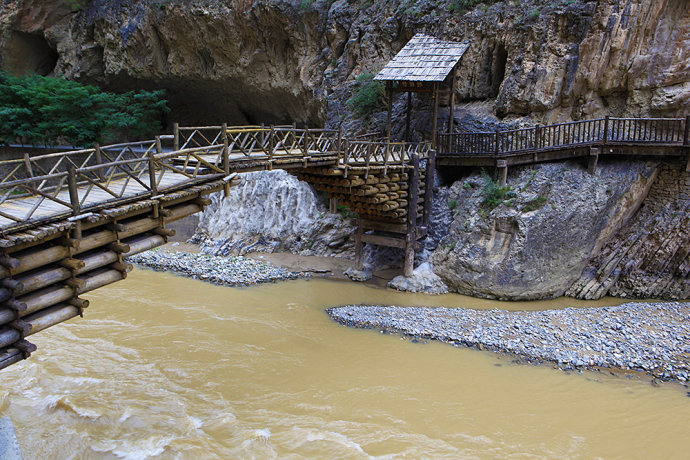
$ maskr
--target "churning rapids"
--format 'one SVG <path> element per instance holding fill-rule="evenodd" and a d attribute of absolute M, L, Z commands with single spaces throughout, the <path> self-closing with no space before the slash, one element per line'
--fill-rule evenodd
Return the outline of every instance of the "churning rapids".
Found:
<path fill-rule="evenodd" d="M 376 457 L 441 458 L 527 456 L 550 457 L 681 457 L 690 452 L 690 399 L 680 384 L 650 385 L 648 379 L 634 379 L 588 371 L 581 374 L 556 371 L 547 366 L 517 365 L 500 355 L 436 343 L 420 344 L 375 331 L 346 328 L 332 321 L 325 312 L 327 306 L 364 303 L 372 304 L 470 306 L 479 308 L 540 309 L 554 306 L 554 301 L 511 304 L 450 296 L 431 297 L 403 294 L 361 285 L 320 280 L 302 280 L 245 288 L 221 287 L 164 273 L 135 269 L 127 280 L 90 294 L 91 305 L 84 317 L 35 335 L 39 350 L 30 359 L 1 372 L 0 415 L 12 417 L 25 458 L 361 458 Z"/>

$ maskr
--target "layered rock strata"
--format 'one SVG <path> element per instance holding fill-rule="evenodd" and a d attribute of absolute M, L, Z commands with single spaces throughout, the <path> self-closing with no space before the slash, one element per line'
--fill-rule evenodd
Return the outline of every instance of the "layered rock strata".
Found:
<path fill-rule="evenodd" d="M 541 122 L 608 115 L 684 115 L 690 98 L 690 10 L 684 2 L 642 0 L 486 2 L 466 12 L 456 0 L 440 1 L 423 0 L 379 2 L 257 0 L 220 2 L 208 0 L 92 0 L 76 12 L 64 1 L 19 0 L 0 4 L 0 62 L 7 71 L 52 73 L 114 89 L 167 88 L 175 120 L 192 123 L 226 122 L 233 123 L 290 122 L 336 125 L 348 117 L 346 102 L 356 76 L 379 69 L 418 31 L 472 44 L 463 60 L 458 87 L 459 100 L 489 101 L 499 117 L 531 117 Z M 429 128 L 428 120 L 419 116 L 412 125 L 425 133 Z M 403 114 L 402 100 L 395 113 Z"/>
<path fill-rule="evenodd" d="M 640 298 L 690 299 L 690 204 L 690 174 L 686 172 L 684 164 L 662 164 L 644 205 L 625 227 L 606 243 L 600 254 L 590 261 L 578 280 L 568 289 L 567 295 L 584 299 L 597 299 L 605 295 Z"/>

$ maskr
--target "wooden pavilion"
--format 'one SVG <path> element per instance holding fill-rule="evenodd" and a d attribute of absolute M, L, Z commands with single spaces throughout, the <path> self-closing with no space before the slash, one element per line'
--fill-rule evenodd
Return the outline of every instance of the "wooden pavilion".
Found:
<path fill-rule="evenodd" d="M 455 85 L 461 58 L 469 47 L 469 43 L 464 43 L 442 40 L 423 34 L 416 34 L 390 62 L 375 76 L 374 81 L 385 81 L 388 104 L 387 137 L 390 142 L 391 132 L 392 102 L 394 92 L 408 92 L 405 136 L 405 140 L 409 142 L 412 93 L 431 93 L 434 103 L 432 133 L 432 144 L 436 143 L 438 123 L 439 90 L 446 87 L 450 92 L 449 120 L 447 129 L 449 133 L 453 131 L 453 117 L 455 102 Z"/>

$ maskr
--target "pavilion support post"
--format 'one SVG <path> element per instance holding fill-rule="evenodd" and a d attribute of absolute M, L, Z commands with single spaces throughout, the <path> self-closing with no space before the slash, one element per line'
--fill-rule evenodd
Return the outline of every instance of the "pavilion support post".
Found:
<path fill-rule="evenodd" d="M 508 169 L 507 162 L 506 160 L 497 160 L 496 165 L 498 172 L 498 177 L 499 185 L 502 187 L 506 186 Z"/>
<path fill-rule="evenodd" d="M 410 141 L 410 123 L 412 104 L 412 92 L 408 90 L 407 95 L 406 119 L 405 136 L 405 141 L 408 142 Z"/>
<path fill-rule="evenodd" d="M 589 152 L 588 161 L 588 173 L 591 175 L 595 175 L 598 162 L 598 158 L 600 150 L 599 148 L 591 147 Z"/>
<path fill-rule="evenodd" d="M 454 120 L 455 100 L 455 88 L 457 76 L 457 68 L 454 68 L 451 74 L 450 91 L 450 105 L 449 110 L 448 133 L 452 135 L 453 129 Z"/>
<path fill-rule="evenodd" d="M 393 92 L 391 83 L 386 81 L 387 108 L 387 141 L 389 145 L 391 138 L 392 118 Z"/>
<path fill-rule="evenodd" d="M 437 142 L 438 130 L 438 112 L 439 104 L 438 83 L 434 83 L 433 88 L 433 110 L 432 133 L 432 148 L 438 148 Z"/>
<path fill-rule="evenodd" d="M 427 168 L 426 168 L 424 205 L 423 224 L 428 233 L 430 223 L 432 202 L 433 186 L 435 178 L 436 151 L 432 149 L 429 153 L 427 161 Z"/>
<path fill-rule="evenodd" d="M 329 199 L 329 212 L 333 214 L 335 214 L 337 211 L 338 202 L 337 198 L 331 197 Z"/>

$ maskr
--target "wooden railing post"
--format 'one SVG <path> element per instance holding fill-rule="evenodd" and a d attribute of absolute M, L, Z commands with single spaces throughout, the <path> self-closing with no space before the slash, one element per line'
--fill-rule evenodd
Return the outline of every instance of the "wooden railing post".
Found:
<path fill-rule="evenodd" d="M 609 127 L 609 121 L 610 117 L 611 116 L 607 115 L 604 120 L 604 130 L 602 142 L 604 144 L 608 143 L 607 142 L 609 137 L 608 133 Z"/>
<path fill-rule="evenodd" d="M 155 137 L 155 142 L 156 152 L 159 154 L 163 153 L 161 140 L 159 135 Z"/>
<path fill-rule="evenodd" d="M 173 140 L 173 150 L 178 152 L 180 143 L 179 142 L 179 123 L 175 122 L 173 125 L 173 135 L 174 133 Z"/>
<path fill-rule="evenodd" d="M 308 139 L 309 137 L 309 131 L 307 127 L 305 127 L 305 129 L 303 137 L 303 146 L 302 148 L 304 157 L 305 156 L 307 156 L 309 151 Z"/>
<path fill-rule="evenodd" d="M 274 151 L 276 147 L 275 138 L 275 129 L 274 125 L 270 126 L 269 140 L 268 147 L 269 149 L 268 154 L 269 158 L 272 158 Z"/>
<path fill-rule="evenodd" d="M 24 163 L 27 170 L 27 174 L 29 178 L 34 176 L 33 169 L 31 164 L 30 157 L 28 153 L 24 153 Z"/>
<path fill-rule="evenodd" d="M 73 215 L 76 216 L 80 214 L 80 202 L 78 194 L 76 175 L 76 169 L 74 165 L 68 165 L 68 188 L 72 210 Z"/>
<path fill-rule="evenodd" d="M 102 151 L 100 146 L 98 142 L 94 144 L 95 154 L 95 160 L 98 165 L 99 165 L 103 164 L 102 157 Z M 100 181 L 104 182 L 105 180 L 105 176 L 104 172 L 102 168 L 97 169 L 97 174 L 98 176 Z"/>
<path fill-rule="evenodd" d="M 342 155 L 342 125 L 341 125 L 338 130 L 337 147 L 336 159 L 337 158 L 336 166 L 340 164 L 340 162 Z"/>
<path fill-rule="evenodd" d="M 148 162 L 149 176 L 151 196 L 155 196 L 158 195 L 155 167 L 155 160 L 153 152 L 148 152 Z"/>
<path fill-rule="evenodd" d="M 538 123 L 535 127 L 535 142 L 534 140 L 535 150 L 536 150 L 540 148 L 541 138 L 541 127 Z"/>
<path fill-rule="evenodd" d="M 499 152 L 499 132 L 497 129 L 495 132 L 495 154 L 498 154 Z"/>
<path fill-rule="evenodd" d="M 685 119 L 684 133 L 683 140 L 683 145 L 686 146 L 690 146 L 690 115 L 687 115 Z"/>

